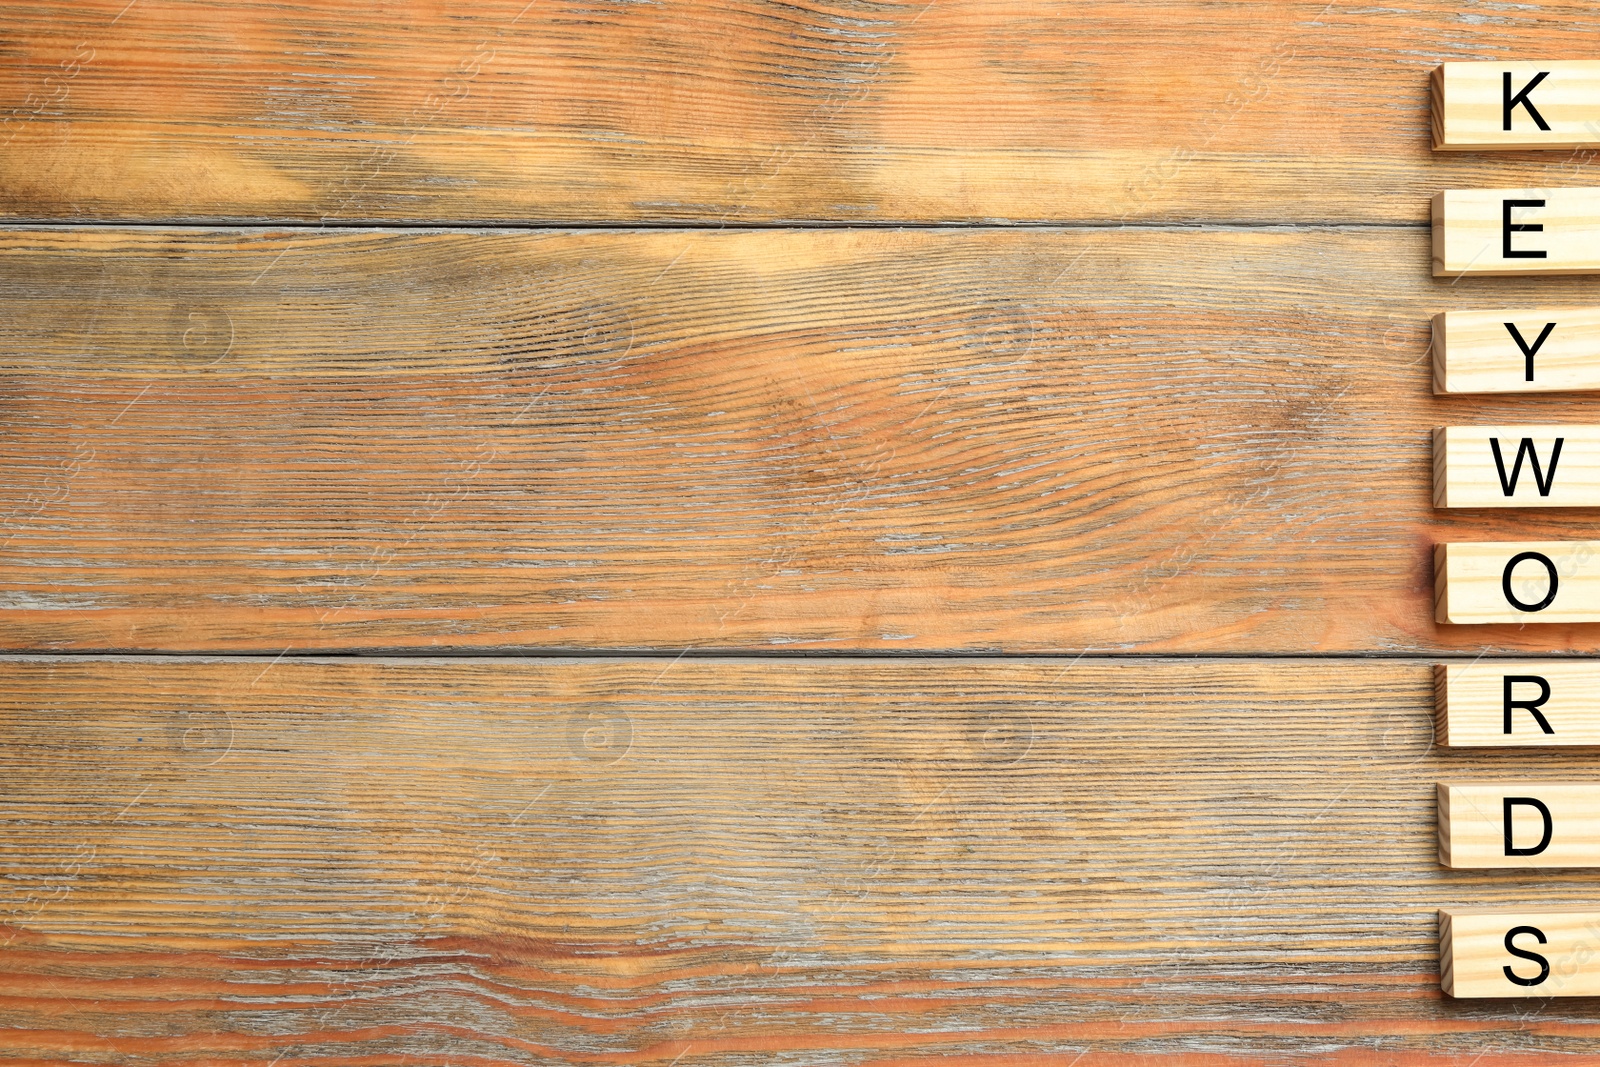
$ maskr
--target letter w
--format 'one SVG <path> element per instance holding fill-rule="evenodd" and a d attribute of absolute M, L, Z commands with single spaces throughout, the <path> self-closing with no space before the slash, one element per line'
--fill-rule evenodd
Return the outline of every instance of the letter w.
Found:
<path fill-rule="evenodd" d="M 1510 497 L 1515 493 L 1524 459 L 1528 459 L 1540 496 L 1547 497 L 1550 493 L 1565 438 L 1556 437 L 1547 470 L 1542 471 L 1532 437 L 1523 437 L 1520 444 L 1508 479 L 1499 440 L 1493 437 L 1490 443 L 1504 495 Z"/>

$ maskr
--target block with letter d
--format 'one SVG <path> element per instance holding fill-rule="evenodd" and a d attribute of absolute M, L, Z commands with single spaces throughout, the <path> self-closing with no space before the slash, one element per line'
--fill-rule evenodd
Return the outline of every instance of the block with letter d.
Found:
<path fill-rule="evenodd" d="M 1439 862 L 1450 868 L 1515 868 L 1600 867 L 1600 781 L 1592 783 L 1562 782 L 1441 783 L 1437 785 Z"/>

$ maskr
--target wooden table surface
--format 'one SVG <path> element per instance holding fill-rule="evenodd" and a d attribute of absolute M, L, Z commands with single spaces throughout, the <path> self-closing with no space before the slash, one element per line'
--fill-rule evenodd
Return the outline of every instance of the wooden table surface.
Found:
<path fill-rule="evenodd" d="M 1437 989 L 1437 907 L 1595 904 L 1600 881 L 1581 871 L 1445 871 L 1435 860 L 1434 782 L 1443 777 L 1587 777 L 1592 751 L 1445 750 L 1432 739 L 1433 663 L 1600 651 L 1600 626 L 1437 626 L 1430 549 L 1437 541 L 1600 538 L 1594 512 L 1434 511 L 1429 433 L 1436 424 L 1596 422 L 1586 396 L 1435 398 L 1430 390 L 1427 317 L 1440 310 L 1599 303 L 1585 278 L 1432 280 L 1427 197 L 1445 187 L 1592 185 L 1591 152 L 1430 153 L 1427 73 L 1444 59 L 1588 58 L 1600 15 L 1591 4 L 930 0 L 516 0 L 307 3 L 0 2 L 0 1063 L 246 1065 L 731 1064 L 1454 1064 L 1460 1067 L 1600 1063 L 1600 1006 L 1591 1000 L 1449 1001 Z"/>

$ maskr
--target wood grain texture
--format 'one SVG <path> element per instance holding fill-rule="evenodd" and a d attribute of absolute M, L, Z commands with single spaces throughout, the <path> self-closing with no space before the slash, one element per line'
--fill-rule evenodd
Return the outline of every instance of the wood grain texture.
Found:
<path fill-rule="evenodd" d="M 1436 428 L 1433 438 L 1434 499 L 1435 507 L 1454 508 L 1600 507 L 1600 426 L 1568 425 L 1558 426 L 1453 426 Z"/>
<path fill-rule="evenodd" d="M 1427 1064 L 1587 1062 L 1600 1040 L 1591 1007 L 1456 1006 L 1439 993 L 1435 908 L 1551 909 L 1592 903 L 1593 874 L 1443 871 L 1434 860 L 1433 782 L 1502 773 L 1504 754 L 1442 750 L 1430 742 L 1431 669 L 1427 663 L 1128 661 L 509 660 L 89 659 L 7 660 L 0 668 L 0 856 L 6 967 L 0 982 L 0 1053 L 19 1062 L 268 1064 L 375 1063 L 922 1063 L 1032 1063 Z M 1553 779 L 1585 776 L 1589 757 L 1549 750 L 1516 754 L 1518 772 Z"/>
<path fill-rule="evenodd" d="M 1509 868 L 1600 867 L 1600 784 L 1592 780 L 1555 782 L 1514 777 L 1515 772 L 1508 767 L 1493 782 L 1440 782 L 1437 787 L 1439 847 L 1439 863 L 1454 868 Z M 1530 800 L 1543 804 L 1549 815 L 1547 824 L 1545 816 Z M 1510 816 L 1510 854 L 1506 841 L 1508 809 Z M 1506 800 L 1516 801 L 1507 808 Z"/>
<path fill-rule="evenodd" d="M 186 4 L 174 0 L 47 0 L 0 5 L 7 60 L 0 68 L 0 211 L 14 218 L 536 222 L 639 221 L 1348 220 L 1421 221 L 1437 188 L 1577 183 L 1593 151 L 1488 155 L 1432 153 L 1428 74 L 1442 60 L 1586 57 L 1600 18 L 1589 3 L 1411 0 L 1374 9 L 1305 2 L 1045 3 L 1034 0 L 840 0 L 804 5 L 748 0 L 665 4 L 578 0 L 370 3 L 361 2 Z"/>
<path fill-rule="evenodd" d="M 1517 188 L 1453 189 L 1437 192 L 1432 201 L 1433 273 L 1441 278 L 1465 275 L 1600 274 L 1600 188 L 1575 187 L 1571 188 Z"/>
<path fill-rule="evenodd" d="M 1543 310 L 1505 309 L 1444 312 L 1434 318 L 1432 340 L 1436 393 L 1516 393 L 1562 391 L 1592 391 L 1600 388 L 1600 308 L 1564 308 Z"/>
<path fill-rule="evenodd" d="M 1464 150 L 1534 148 L 1593 148 L 1600 144 L 1600 63 L 1587 60 L 1558 61 L 1446 63 L 1435 69 L 1430 77 L 1436 150 Z M 1508 103 L 1514 101 L 1509 118 L 1511 128 L 1506 130 Z"/>
<path fill-rule="evenodd" d="M 466 233 L 45 230 L 0 233 L 4 604 L 0 641 L 15 649 L 760 648 L 1190 651 L 1600 650 L 1600 628 L 1437 628 L 1432 621 L 1432 544 L 1449 540 L 1593 540 L 1600 522 L 1585 513 L 1434 513 L 1430 492 L 1430 430 L 1443 423 L 1568 423 L 1593 418 L 1582 397 L 1435 398 L 1429 390 L 1429 315 L 1450 306 L 1582 300 L 1582 283 L 1558 280 L 1437 283 L 1426 277 L 1426 235 L 1408 231 L 1157 232 L 1119 229 L 1039 232 Z"/>
<path fill-rule="evenodd" d="M 1468 664 L 1440 664 L 1436 669 L 1436 739 L 1441 745 L 1478 747 L 1600 745 L 1600 663 L 1590 660 L 1490 660 Z M 1508 733 L 1506 717 L 1507 694 L 1513 702 Z"/>

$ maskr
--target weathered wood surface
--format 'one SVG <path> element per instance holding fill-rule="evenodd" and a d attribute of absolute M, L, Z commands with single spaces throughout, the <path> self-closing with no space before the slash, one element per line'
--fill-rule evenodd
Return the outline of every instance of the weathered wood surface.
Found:
<path fill-rule="evenodd" d="M 1600 524 L 1592 513 L 1436 512 L 1431 505 L 1430 431 L 1439 424 L 1580 423 L 1594 415 L 1583 396 L 1437 398 L 1430 393 L 1429 315 L 1444 308 L 1593 300 L 1582 281 L 1431 281 L 1425 232 L 1384 230 L 848 232 L 211 232 L 79 229 L 0 232 L 0 342 L 6 417 L 0 452 L 5 502 L 0 640 L 13 649 L 634 648 L 1296 651 L 1469 649 L 1600 650 L 1600 627 L 1435 627 L 1431 548 L 1438 541 L 1594 539 Z"/>
<path fill-rule="evenodd" d="M 1592 150 L 1533 153 L 1432 153 L 1428 80 L 1441 60 L 1587 57 L 1600 17 L 1590 3 L 1407 0 L 1377 8 L 1324 3 L 1099 2 L 1056 4 L 1025 0 L 839 0 L 810 6 L 747 0 L 677 4 L 518 0 L 373 6 L 362 2 L 191 4 L 165 0 L 46 0 L 0 6 L 0 212 L 18 218 L 556 221 L 1013 220 L 1423 220 L 1439 187 L 1579 184 Z"/>
<path fill-rule="evenodd" d="M 1548 909 L 1593 903 L 1592 873 L 1446 872 L 1435 863 L 1434 781 L 1503 774 L 1505 754 L 1443 750 L 1431 744 L 1432 673 L 1427 662 L 1008 661 L 330 660 L 33 659 L 0 664 L 0 906 L 5 907 L 0 1054 L 30 1063 L 561 1063 L 914 1063 L 938 1055 L 973 1063 L 1113 1063 L 1185 1053 L 1199 1064 L 1546 1064 L 1595 1051 L 1600 1032 L 1591 1006 L 1452 1004 L 1438 991 L 1436 908 Z M 1586 776 L 1593 760 L 1579 752 L 1518 752 L 1516 773 L 1550 779 Z"/>

